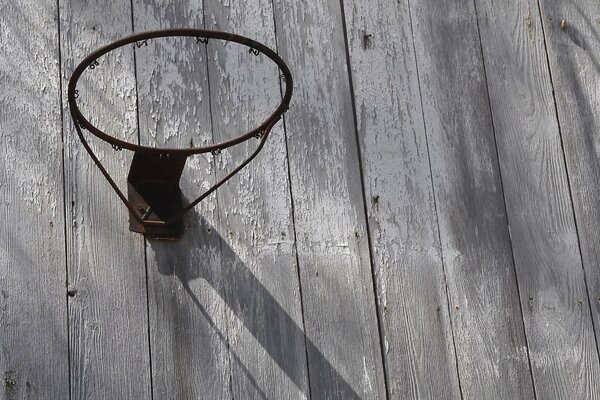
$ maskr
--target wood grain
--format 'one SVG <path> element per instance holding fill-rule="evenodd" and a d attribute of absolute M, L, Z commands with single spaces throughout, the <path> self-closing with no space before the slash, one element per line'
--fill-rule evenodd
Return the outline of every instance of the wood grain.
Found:
<path fill-rule="evenodd" d="M 298 255 L 303 296 L 305 326 L 308 342 L 308 357 L 311 395 L 316 399 L 383 399 L 386 395 L 369 252 L 352 106 L 346 62 L 345 44 L 340 3 L 335 1 L 302 2 L 282 0 L 274 2 L 279 52 L 291 67 L 295 82 L 295 94 L 286 121 Z"/>
<path fill-rule="evenodd" d="M 600 211 L 593 205 L 600 204 L 600 159 L 598 153 L 600 146 L 600 138 L 598 134 L 600 121 L 597 111 L 600 68 L 600 60 L 596 54 L 600 54 L 600 4 L 592 1 L 566 2 L 540 1 L 547 49 L 553 81 L 555 99 L 558 111 L 558 117 L 572 193 L 580 246 L 594 324 L 597 347 L 600 340 L 600 236 L 598 228 L 600 224 Z M 560 21 L 566 20 L 568 29 L 561 29 Z"/>
<path fill-rule="evenodd" d="M 543 33 L 536 1 L 508 1 L 500 3 L 482 0 L 477 2 L 484 56 L 500 161 L 503 177 L 511 233 L 525 319 L 525 324 L 536 391 L 539 398 L 591 398 L 598 393 L 600 366 L 590 311 L 568 184 L 545 50 Z"/>
<path fill-rule="evenodd" d="M 465 399 L 530 399 L 534 397 L 510 243 L 495 145 L 475 13 L 472 2 L 417 0 L 410 3 L 423 104 L 425 124 L 429 145 L 443 256 L 446 269 L 462 394 Z"/>
<path fill-rule="evenodd" d="M 408 3 L 399 3 L 387 1 L 345 1 L 345 9 L 359 139 L 361 150 L 368 213 L 377 283 L 379 309 L 383 311 L 383 323 L 390 398 L 399 399 L 440 398 L 460 398 L 457 369 L 442 260 L 429 161 Z"/>
<path fill-rule="evenodd" d="M 223 239 L 223 273 L 227 289 L 225 294 L 229 312 L 231 350 L 240 360 L 231 364 L 233 398 L 304 399 L 309 396 L 305 340 L 298 275 L 285 138 L 281 121 L 272 131 L 265 146 L 257 158 L 217 192 L 220 219 L 217 225 Z M 251 54 L 248 48 L 211 40 L 208 45 L 210 88 L 215 141 L 220 142 L 252 129 L 274 111 L 281 99 L 278 67 L 265 56 Z M 271 0 L 253 0 L 232 4 L 228 1 L 207 2 L 205 6 L 207 28 L 232 32 L 257 40 L 271 48 L 277 49 Z M 216 158 L 218 166 L 217 174 L 220 178 L 243 161 L 257 146 L 258 140 L 252 139 L 245 143 L 226 150 Z"/>
<path fill-rule="evenodd" d="M 315 2 L 254 0 L 246 2 L 183 0 L 117 2 L 25 0 L 0 4 L 0 204 L 4 223 L 0 231 L 0 397 L 4 399 L 130 398 L 135 399 L 422 399 L 542 399 L 565 398 L 599 399 L 600 281 L 600 175 L 598 98 L 600 59 L 600 4 L 593 0 L 413 1 L 319 0 Z M 132 31 L 190 25 L 241 33 L 276 48 L 292 69 L 296 90 L 284 124 L 278 124 L 256 161 L 185 217 L 186 236 L 175 242 L 148 241 L 128 230 L 128 213 L 92 162 L 75 134 L 66 101 L 66 85 L 76 64 L 92 50 Z M 157 40 L 139 48 L 128 46 L 100 59 L 99 69 L 85 71 L 79 84 L 81 110 L 101 128 L 118 137 L 155 146 L 185 147 L 231 137 L 260 121 L 281 97 L 277 69 L 266 59 L 236 45 L 210 41 L 208 46 L 191 41 Z M 189 200 L 233 167 L 257 144 L 254 140 L 219 154 L 189 158 L 181 184 Z M 123 189 L 132 154 L 89 137 L 91 145 Z"/>
<path fill-rule="evenodd" d="M 131 33 L 131 10 L 129 6 L 107 1 L 64 1 L 60 2 L 65 146 L 65 172 L 66 188 L 68 284 L 72 295 L 69 299 L 69 317 L 71 361 L 71 392 L 73 398 L 151 398 L 148 336 L 145 262 L 142 236 L 128 231 L 128 211 L 96 168 L 80 143 L 69 115 L 66 92 L 68 80 L 75 67 L 89 52 L 113 40 Z M 98 127 L 113 135 L 135 142 L 137 138 L 136 100 L 133 55 L 133 49 L 128 46 L 99 59 L 99 67 L 85 71 L 78 85 L 80 95 L 78 101 L 83 112 Z M 89 136 L 90 143 L 117 183 L 124 188 L 131 157 L 131 152 L 116 152 L 108 144 Z"/>
<path fill-rule="evenodd" d="M 222 276 L 221 239 L 214 226 L 218 220 L 217 198 L 212 194 L 185 218 L 186 231 L 179 241 L 149 240 L 147 248 L 149 283 L 149 306 L 154 398 L 185 399 L 198 398 L 231 399 L 229 339 L 225 312 L 226 304 L 221 297 L 225 283 Z M 152 39 L 148 45 L 136 49 L 136 62 L 141 143 L 159 147 L 188 147 L 193 143 L 198 146 L 212 142 L 209 89 L 205 46 L 192 39 Z M 202 27 L 204 14 L 201 1 L 169 2 L 133 1 L 134 28 L 137 32 L 172 27 L 189 26 Z M 181 181 L 182 190 L 188 199 L 192 200 L 215 183 L 215 164 L 210 156 L 200 155 L 188 159 Z"/>
<path fill-rule="evenodd" d="M 55 1 L 23 1 L 19 2 L 3 2 L 0 7 L 0 127 L 0 201 L 2 224 L 0 231 L 0 397 L 5 399 L 69 398 L 68 342 L 66 288 L 64 283 L 66 271 L 64 233 L 60 86 L 57 9 Z"/>

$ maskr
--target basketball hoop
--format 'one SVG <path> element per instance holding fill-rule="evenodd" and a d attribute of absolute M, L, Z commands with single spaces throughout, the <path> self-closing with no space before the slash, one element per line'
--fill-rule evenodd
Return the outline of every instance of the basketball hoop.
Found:
<path fill-rule="evenodd" d="M 254 159 L 261 150 L 272 128 L 282 117 L 288 108 L 293 90 L 292 77 L 289 69 L 285 63 L 274 51 L 262 44 L 246 37 L 224 32 L 185 28 L 153 31 L 136 34 L 115 41 L 95 51 L 86 57 L 75 69 L 68 85 L 68 101 L 71 115 L 80 140 L 92 159 L 129 211 L 130 230 L 155 237 L 170 238 L 179 236 L 183 231 L 183 215 L 222 185 Z M 278 66 L 285 84 L 285 91 L 281 102 L 268 118 L 253 129 L 233 139 L 202 147 L 180 148 L 159 148 L 143 146 L 121 140 L 109 135 L 92 125 L 79 109 L 77 103 L 78 94 L 77 83 L 83 72 L 87 69 L 93 70 L 102 67 L 98 59 L 111 51 L 129 44 L 139 47 L 147 45 L 149 40 L 167 37 L 184 37 L 195 38 L 197 45 L 207 44 L 212 39 L 239 43 L 249 48 L 249 53 L 255 55 L 264 54 Z M 187 159 L 191 155 L 206 153 L 218 154 L 224 149 L 254 138 L 259 140 L 256 150 L 247 157 L 240 165 L 186 206 L 183 205 L 179 181 Z M 134 152 L 127 180 L 128 186 L 128 197 L 123 194 L 90 147 L 83 134 L 83 130 L 87 130 L 95 136 L 109 143 L 116 150 L 128 149 Z"/>

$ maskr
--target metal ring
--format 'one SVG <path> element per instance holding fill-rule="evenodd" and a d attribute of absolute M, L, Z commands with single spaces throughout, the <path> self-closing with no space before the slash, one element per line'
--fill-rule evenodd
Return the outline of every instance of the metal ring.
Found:
<path fill-rule="evenodd" d="M 265 135 L 282 116 L 285 111 L 289 106 L 293 89 L 292 75 L 288 67 L 275 51 L 256 41 L 239 35 L 225 32 L 195 29 L 191 28 L 182 28 L 144 32 L 132 35 L 115 41 L 89 54 L 75 69 L 68 85 L 68 101 L 71 114 L 74 121 L 79 122 L 81 127 L 88 130 L 97 137 L 105 141 L 129 150 L 151 153 L 167 153 L 182 155 L 190 155 L 211 152 L 216 149 L 224 149 L 243 142 L 261 132 Z M 97 59 L 113 50 L 129 44 L 151 39 L 165 37 L 184 37 L 212 39 L 235 42 L 241 44 L 261 53 L 271 59 L 279 68 L 285 79 L 285 91 L 281 102 L 272 114 L 255 128 L 233 139 L 203 147 L 181 148 L 160 148 L 143 146 L 118 139 L 102 131 L 94 126 L 84 117 L 77 104 L 75 92 L 78 80 L 86 68 L 99 65 Z"/>

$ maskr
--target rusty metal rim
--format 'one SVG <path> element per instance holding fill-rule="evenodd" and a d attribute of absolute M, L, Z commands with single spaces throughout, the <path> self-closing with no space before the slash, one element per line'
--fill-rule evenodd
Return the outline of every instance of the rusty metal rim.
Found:
<path fill-rule="evenodd" d="M 86 129 L 99 138 L 111 144 L 116 148 L 122 148 L 134 151 L 186 155 L 198 154 L 218 151 L 243 142 L 253 137 L 267 136 L 269 131 L 288 109 L 293 90 L 293 82 L 291 73 L 288 67 L 278 54 L 266 46 L 254 40 L 238 35 L 226 32 L 196 29 L 192 28 L 179 28 L 144 32 L 124 37 L 96 50 L 83 59 L 74 71 L 69 81 L 68 90 L 68 101 L 71 114 L 81 139 L 84 140 L 79 128 Z M 158 148 L 138 145 L 118 139 L 105 133 L 91 124 L 83 115 L 77 105 L 78 92 L 76 86 L 81 75 L 88 68 L 92 69 L 99 67 L 97 59 L 113 50 L 126 45 L 150 39 L 165 37 L 193 37 L 197 39 L 214 39 L 235 42 L 247 46 L 255 54 L 262 53 L 272 60 L 280 69 L 285 83 L 285 91 L 280 104 L 270 116 L 257 127 L 233 139 L 202 147 L 182 148 Z"/>
<path fill-rule="evenodd" d="M 285 63 L 274 51 L 254 40 L 230 33 L 186 28 L 138 33 L 118 40 L 91 53 L 76 68 L 69 82 L 68 89 L 68 99 L 70 111 L 78 135 L 85 149 L 118 196 L 128 209 L 131 217 L 144 226 L 167 226 L 177 221 L 184 213 L 188 211 L 226 182 L 255 158 L 263 147 L 273 126 L 280 120 L 287 109 L 291 98 L 293 86 L 291 72 Z M 161 148 L 147 147 L 119 140 L 103 132 L 95 127 L 83 116 L 76 103 L 78 92 L 76 88 L 77 81 L 86 68 L 94 69 L 100 66 L 97 59 L 110 51 L 128 44 L 143 45 L 148 39 L 174 36 L 195 37 L 198 43 L 207 43 L 208 39 L 216 39 L 235 42 L 250 47 L 250 53 L 257 55 L 262 52 L 279 66 L 286 88 L 280 104 L 272 115 L 254 129 L 234 139 L 203 147 L 180 149 Z M 223 149 L 248 140 L 253 137 L 260 139 L 257 148 L 240 164 L 224 177 L 189 204 L 181 209 L 177 213 L 167 220 L 146 220 L 142 217 L 120 189 L 92 150 L 83 134 L 82 129 L 87 129 L 97 137 L 106 141 L 112 145 L 115 150 L 127 149 L 139 153 L 149 153 L 161 156 L 177 155 L 187 157 L 191 155 L 211 152 L 216 155 Z"/>

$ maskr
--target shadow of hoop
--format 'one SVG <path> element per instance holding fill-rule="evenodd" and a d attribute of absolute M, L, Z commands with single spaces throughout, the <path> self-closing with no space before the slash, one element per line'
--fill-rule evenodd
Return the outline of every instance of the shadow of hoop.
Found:
<path fill-rule="evenodd" d="M 203 217 L 194 212 L 188 221 L 187 234 L 179 241 L 167 244 L 182 250 L 174 251 L 155 241 L 150 242 L 161 275 L 174 275 L 179 281 L 194 304 L 228 350 L 232 360 L 239 365 L 250 382 L 254 386 L 261 398 L 268 398 L 249 370 L 231 348 L 227 334 L 222 332 L 190 288 L 190 282 L 197 279 L 203 279 L 211 286 L 231 311 L 251 334 L 283 372 L 306 397 L 310 398 L 306 360 L 306 353 L 310 360 L 310 370 L 311 387 L 328 388 L 326 393 L 319 393 L 319 397 L 331 399 L 357 400 L 362 399 L 351 386 L 336 370 L 310 339 L 306 338 L 304 331 L 269 292 L 227 243 Z M 216 259 L 219 253 L 221 258 L 217 269 L 209 264 Z M 203 254 L 206 258 L 204 262 L 194 255 Z"/>

